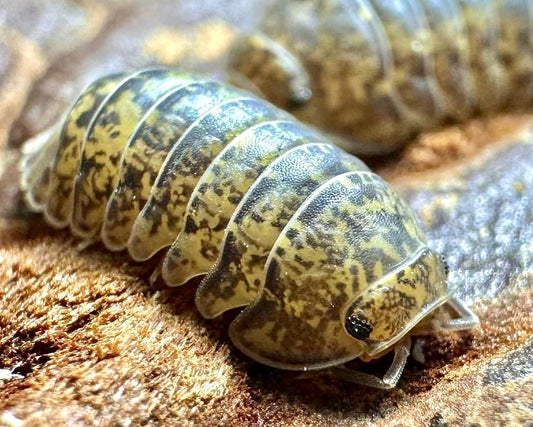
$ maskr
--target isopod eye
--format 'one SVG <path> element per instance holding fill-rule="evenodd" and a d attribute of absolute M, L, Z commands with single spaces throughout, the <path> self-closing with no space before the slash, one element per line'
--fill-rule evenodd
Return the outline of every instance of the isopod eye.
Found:
<path fill-rule="evenodd" d="M 392 345 L 408 333 L 418 323 L 447 299 L 449 294 L 445 272 L 445 265 L 440 254 L 432 251 L 426 247 L 422 247 L 408 258 L 398 265 L 396 269 L 378 279 L 355 295 L 352 301 L 348 302 L 343 313 L 343 321 L 347 334 L 365 343 L 368 346 L 366 352 L 372 355 L 378 354 L 386 348 Z"/>
<path fill-rule="evenodd" d="M 291 95 L 287 102 L 289 109 L 296 109 L 304 106 L 310 100 L 312 96 L 312 92 L 309 88 L 304 86 L 300 88 Z"/>
<path fill-rule="evenodd" d="M 448 276 L 450 269 L 445 257 L 442 255 L 441 254 L 441 259 L 443 264 L 445 275 Z"/>
<path fill-rule="evenodd" d="M 360 317 L 353 315 L 351 315 L 346 318 L 345 327 L 348 333 L 352 336 L 357 339 L 363 340 L 367 339 L 370 335 L 373 329 L 372 325 L 370 325 L 367 321 Z"/>

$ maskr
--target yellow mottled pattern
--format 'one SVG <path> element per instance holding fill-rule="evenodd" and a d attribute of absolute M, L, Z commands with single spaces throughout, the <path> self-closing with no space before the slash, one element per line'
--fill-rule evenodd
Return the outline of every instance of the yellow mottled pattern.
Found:
<path fill-rule="evenodd" d="M 475 1 L 407 0 L 403 1 L 365 0 L 275 0 L 270 3 L 257 32 L 237 40 L 230 56 L 230 65 L 235 83 L 255 90 L 271 102 L 294 113 L 299 119 L 341 135 L 344 148 L 352 153 L 381 154 L 393 151 L 412 140 L 414 134 L 433 129 L 451 119 L 462 122 L 481 112 L 488 113 L 516 108 L 521 109 L 530 105 L 533 95 L 531 32 L 531 4 L 527 1 Z M 300 91 L 311 95 L 294 102 L 294 93 Z"/>
<path fill-rule="evenodd" d="M 354 157 L 331 145 L 322 134 L 295 121 L 291 116 L 265 102 L 217 81 L 161 69 L 144 71 L 128 76 L 116 75 L 97 81 L 82 95 L 67 118 L 60 138 L 57 126 L 26 144 L 23 151 L 21 186 L 30 207 L 39 212 L 47 201 L 50 222 L 58 226 L 70 221 L 71 229 L 89 241 L 101 239 L 110 250 L 127 248 L 134 260 L 145 260 L 174 241 L 162 264 L 162 276 L 169 285 L 181 284 L 196 275 L 208 273 L 197 292 L 196 303 L 203 316 L 212 317 L 237 306 L 249 305 L 230 326 L 231 339 L 244 353 L 265 364 L 288 369 L 315 369 L 333 366 L 358 357 L 368 359 L 386 353 L 398 339 L 448 297 L 445 265 L 440 256 L 426 248 L 424 237 L 410 209 L 385 182 Z"/>
<path fill-rule="evenodd" d="M 316 368 L 334 365 L 358 357 L 366 345 L 350 336 L 344 329 L 342 314 L 345 304 L 353 300 L 356 295 L 380 278 L 374 276 L 376 263 L 381 263 L 383 274 L 392 271 L 419 248 L 425 245 L 425 240 L 410 210 L 387 184 L 374 174 L 367 172 L 353 172 L 333 178 L 313 193 L 300 208 L 286 226 L 273 247 L 265 268 L 264 288 L 259 300 L 244 311 L 232 324 L 230 332 L 233 341 L 241 350 L 255 359 L 273 366 L 291 369 Z M 374 242 L 369 248 L 368 241 Z"/>
<path fill-rule="evenodd" d="M 135 259 L 147 259 L 159 250 L 171 244 L 179 233 L 183 223 L 183 218 L 190 195 L 201 177 L 184 166 L 183 161 L 182 167 L 175 170 L 169 175 L 164 187 L 154 186 L 145 207 L 135 221 L 128 243 L 128 249 Z M 203 155 L 214 158 L 222 149 L 222 141 L 215 142 L 204 148 Z M 160 215 L 160 222 L 155 223 L 151 214 L 156 210 Z M 170 193 L 170 200 L 163 196 Z M 196 154 L 191 152 L 190 157 Z M 162 170 L 166 169 L 164 164 Z"/>
<path fill-rule="evenodd" d="M 304 127 L 294 126 L 293 122 L 278 121 L 262 123 L 247 130 L 228 145 L 213 162 L 200 179 L 187 207 L 185 223 L 194 225 L 194 233 L 181 233 L 170 249 L 163 266 L 163 276 L 169 284 L 182 284 L 191 277 L 208 272 L 213 266 L 218 257 L 226 226 L 241 199 L 262 172 L 273 160 L 292 147 L 321 139 L 315 132 L 306 132 Z"/>
<path fill-rule="evenodd" d="M 142 73 L 128 81 L 126 85 L 122 86 L 103 107 L 88 130 L 84 146 L 80 171 L 76 178 L 74 194 L 74 202 L 71 226 L 72 230 L 81 237 L 92 238 L 98 233 L 103 222 L 105 209 L 108 199 L 118 180 L 117 174 L 122 153 L 133 131 L 143 116 L 156 100 L 166 92 L 179 85 L 183 85 L 194 80 L 192 76 L 184 74 L 167 72 L 157 72 L 158 78 L 150 78 L 151 72 Z"/>
<path fill-rule="evenodd" d="M 499 56 L 497 41 L 499 30 L 498 14 L 496 4 L 501 2 L 469 2 L 463 2 L 463 15 L 468 43 L 471 52 L 476 54 L 469 57 L 468 65 L 471 69 L 473 77 L 472 81 L 473 85 L 474 98 L 482 111 L 493 112 L 501 108 L 507 92 L 509 83 L 509 76 Z M 515 17 L 510 25 L 514 27 L 516 22 L 520 20 Z"/>
<path fill-rule="evenodd" d="M 109 248 L 120 250 L 125 248 L 135 220 L 149 197 L 151 189 L 167 155 L 174 144 L 179 144 L 181 135 L 190 127 L 197 118 L 214 106 L 227 99 L 238 96 L 238 91 L 215 82 L 199 80 L 194 83 L 173 90 L 159 100 L 139 123 L 133 132 L 124 151 L 118 175 L 118 182 L 107 206 L 102 232 L 102 239 Z"/>
<path fill-rule="evenodd" d="M 257 294 L 262 285 L 265 262 L 281 231 L 298 208 L 311 193 L 321 184 L 336 176 L 348 171 L 368 170 L 360 160 L 343 152 L 332 145 L 315 143 L 296 147 L 281 156 L 266 169 L 246 194 L 226 227 L 224 238 L 216 265 L 209 273 L 199 287 L 196 298 L 197 307 L 204 316 L 212 318 L 227 310 L 252 303 L 257 299 Z M 186 244 L 194 239 L 192 234 L 182 245 L 182 253 L 187 253 Z"/>
<path fill-rule="evenodd" d="M 161 169 L 147 203 L 135 221 L 127 246 L 131 256 L 137 260 L 147 259 L 160 249 L 171 244 L 181 231 L 184 224 L 184 218 L 189 199 L 202 175 L 222 149 L 236 137 L 256 123 L 287 118 L 287 114 L 265 103 L 248 96 L 222 103 L 207 114 L 191 127 L 169 154 Z"/>
<path fill-rule="evenodd" d="M 348 151 L 374 153 L 392 150 L 411 133 L 415 118 L 401 97 L 401 90 L 407 92 L 410 87 L 399 88 L 394 84 L 400 74 L 404 79 L 406 74 L 394 67 L 394 57 L 388 44 L 386 32 L 374 8 L 367 8 L 361 17 L 356 4 L 338 0 L 316 1 L 306 0 L 297 2 L 275 1 L 264 19 L 261 33 L 242 40 L 236 46 L 231 65 L 237 75 L 245 77 L 234 81 L 239 84 L 242 79 L 250 86 L 255 86 L 269 100 L 284 108 L 291 110 L 300 119 L 316 126 L 333 129 L 338 133 L 349 138 L 346 145 Z M 289 95 L 300 90 L 301 83 L 308 81 L 307 91 L 313 95 L 308 102 L 298 103 L 294 109 Z M 427 94 L 421 90 L 423 98 L 422 106 L 427 108 Z M 425 117 L 428 121 L 432 121 L 431 112 L 435 108 L 430 108 Z M 425 80 L 421 78 L 420 85 L 425 88 Z M 290 16 L 299 16 L 295 23 Z M 410 46 L 408 39 L 404 44 Z"/>
<path fill-rule="evenodd" d="M 64 123 L 62 132 L 60 136 L 59 146 L 52 166 L 49 181 L 49 194 L 45 211 L 47 219 L 54 225 L 63 227 L 68 225 L 72 212 L 74 180 L 80 165 L 83 145 L 88 127 L 93 116 L 107 95 L 113 92 L 122 81 L 132 76 L 118 75 L 100 79 L 85 90 L 69 113 Z"/>

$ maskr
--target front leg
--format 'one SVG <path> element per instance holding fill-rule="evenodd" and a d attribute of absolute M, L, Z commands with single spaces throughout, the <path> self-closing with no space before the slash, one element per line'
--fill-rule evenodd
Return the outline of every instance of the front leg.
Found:
<path fill-rule="evenodd" d="M 382 378 L 374 375 L 350 369 L 343 365 L 331 368 L 330 373 L 334 376 L 343 380 L 379 389 L 391 389 L 395 387 L 404 370 L 409 354 L 410 356 L 411 341 L 408 336 L 395 345 L 394 352 L 394 357 L 390 366 Z"/>
<path fill-rule="evenodd" d="M 479 325 L 479 318 L 462 300 L 456 297 L 453 297 L 447 302 L 460 317 L 441 322 L 435 322 L 434 327 L 434 331 L 458 331 L 471 329 Z"/>

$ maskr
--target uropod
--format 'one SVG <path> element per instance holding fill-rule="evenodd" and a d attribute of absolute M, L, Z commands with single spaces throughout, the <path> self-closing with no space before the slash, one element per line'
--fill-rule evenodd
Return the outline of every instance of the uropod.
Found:
<path fill-rule="evenodd" d="M 165 69 L 157 69 L 103 77 L 87 87 L 59 126 L 28 141 L 22 149 L 21 185 L 28 207 L 43 214 L 52 227 L 68 227 L 87 244 L 100 240 L 113 252 L 127 249 L 132 258 L 141 262 L 166 249 L 160 272 L 169 286 L 182 285 L 194 276 L 205 275 L 197 291 L 196 304 L 203 317 L 211 318 L 236 307 L 244 307 L 230 326 L 230 338 L 242 352 L 265 365 L 292 370 L 325 370 L 350 381 L 383 388 L 395 386 L 410 352 L 410 336 L 418 332 L 468 329 L 477 324 L 477 317 L 454 294 L 447 278 L 447 266 L 442 256 L 429 248 L 412 211 L 390 186 L 355 157 L 332 145 L 323 135 L 250 93 L 204 77 Z M 393 350 L 394 360 L 383 378 L 348 368 L 345 363 L 358 358 L 365 361 L 377 358 Z M 443 305 L 450 305 L 458 314 L 457 318 L 438 321 L 435 315 Z"/>

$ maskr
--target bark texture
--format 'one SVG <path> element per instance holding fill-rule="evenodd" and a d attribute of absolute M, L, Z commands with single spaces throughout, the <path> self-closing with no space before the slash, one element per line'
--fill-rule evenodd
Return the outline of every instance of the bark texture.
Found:
<path fill-rule="evenodd" d="M 0 42 L 0 297 L 0 426 L 76 425 L 304 425 L 308 426 L 399 425 L 434 426 L 457 425 L 528 425 L 533 419 L 533 167 L 533 115 L 501 115 L 423 135 L 402 152 L 385 159 L 371 160 L 371 165 L 401 191 L 424 223 L 431 245 L 446 255 L 459 292 L 481 316 L 481 327 L 468 334 L 442 334 L 425 338 L 425 365 L 410 360 L 397 390 L 378 391 L 339 381 L 276 370 L 252 362 L 233 348 L 226 333 L 232 314 L 215 321 L 204 321 L 193 306 L 195 283 L 172 290 L 159 283 L 151 287 L 147 279 L 158 260 L 137 265 L 125 255 L 109 253 L 100 244 L 78 253 L 75 239 L 66 231 L 55 231 L 38 216 L 28 214 L 19 200 L 15 162 L 20 143 L 57 119 L 83 86 L 104 73 L 162 63 L 216 74 L 224 65 L 224 53 L 237 32 L 253 27 L 259 2 L 208 0 L 200 5 L 192 0 L 139 2 L 131 1 L 0 1 L 0 9 L 4 11 Z M 383 372 L 389 359 L 374 362 L 368 369 Z"/>

